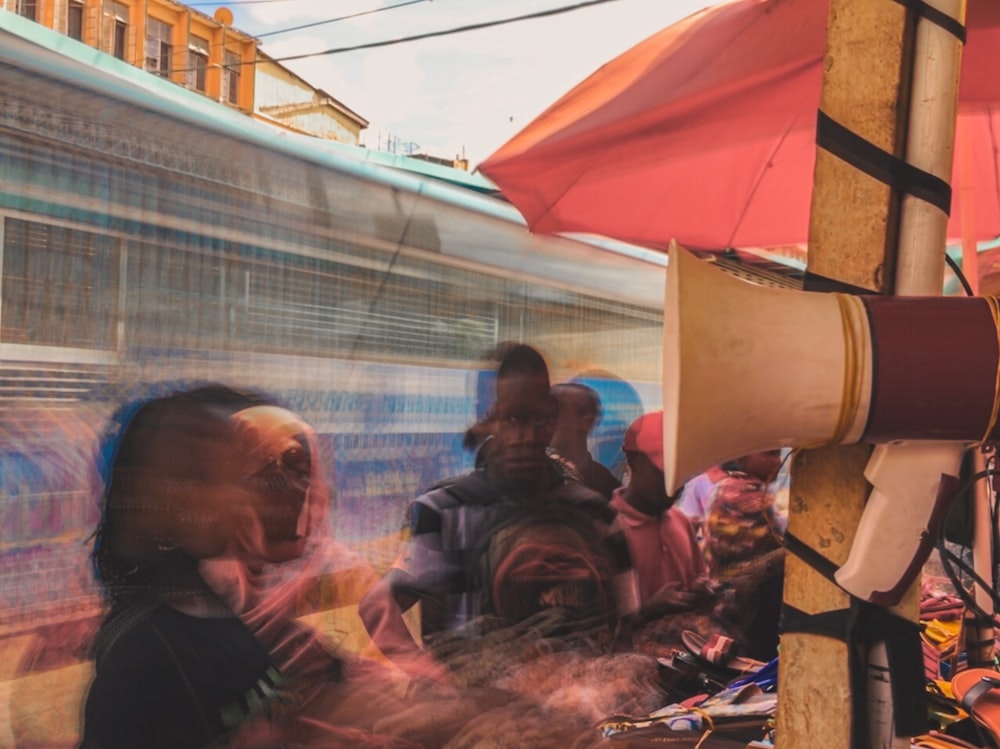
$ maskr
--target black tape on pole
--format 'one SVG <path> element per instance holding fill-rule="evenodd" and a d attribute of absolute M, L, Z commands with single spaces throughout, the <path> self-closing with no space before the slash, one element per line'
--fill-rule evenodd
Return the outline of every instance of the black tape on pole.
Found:
<path fill-rule="evenodd" d="M 856 295 L 870 295 L 879 293 L 878 291 L 857 286 L 842 281 L 818 274 L 806 270 L 803 275 L 803 290 L 805 291 L 829 293 L 834 292 Z"/>
<path fill-rule="evenodd" d="M 813 634 L 842 641 L 847 643 L 851 689 L 851 749 L 863 749 L 869 745 L 868 688 L 866 673 L 866 658 L 859 645 L 866 649 L 877 643 L 885 643 L 889 668 L 894 712 L 894 728 L 898 736 L 918 735 L 926 725 L 926 711 L 919 625 L 878 606 L 849 595 L 850 604 L 848 608 L 809 614 L 785 604 L 782 609 L 781 630 L 783 634 L 796 633 Z M 785 532 L 786 549 L 835 585 L 837 565 L 822 554 L 792 534 Z"/>
<path fill-rule="evenodd" d="M 879 148 L 837 122 L 820 110 L 818 114 L 817 131 L 817 145 L 875 179 L 895 189 L 918 198 L 937 207 L 948 216 L 950 212 L 952 190 L 948 182 L 914 166 Z"/>
<path fill-rule="evenodd" d="M 966 28 L 957 20 L 922 0 L 894 0 L 898 3 L 909 9 L 922 18 L 948 32 L 962 43 L 966 43 L 967 37 Z"/>

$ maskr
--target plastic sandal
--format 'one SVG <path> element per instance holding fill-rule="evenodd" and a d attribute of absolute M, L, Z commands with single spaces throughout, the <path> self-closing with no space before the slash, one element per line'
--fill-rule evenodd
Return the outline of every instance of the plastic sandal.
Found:
<path fill-rule="evenodd" d="M 911 746 L 914 749 L 981 749 L 975 745 L 958 738 L 935 731 L 931 731 L 930 733 L 915 737 L 911 741 Z"/>
<path fill-rule="evenodd" d="M 992 669 L 972 668 L 956 674 L 951 683 L 954 696 L 996 745 L 1000 746 L 1000 673 Z"/>
<path fill-rule="evenodd" d="M 735 641 L 723 635 L 715 634 L 708 639 L 690 630 L 683 630 L 682 635 L 682 641 L 689 652 L 697 659 L 716 667 L 739 673 L 746 673 L 757 671 L 766 663 L 749 658 L 734 656 L 736 645 Z"/>

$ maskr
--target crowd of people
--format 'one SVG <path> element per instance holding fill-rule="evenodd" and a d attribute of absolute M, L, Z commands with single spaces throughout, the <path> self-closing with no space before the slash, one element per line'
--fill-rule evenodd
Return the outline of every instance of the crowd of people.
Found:
<path fill-rule="evenodd" d="M 83 748 L 232 746 L 237 747 L 474 746 L 483 715 L 517 720 L 521 736 L 536 730 L 531 746 L 596 746 L 593 725 L 553 711 L 553 689 L 538 695 L 546 673 L 513 679 L 510 664 L 593 670 L 606 685 L 625 670 L 636 689 L 610 707 L 655 710 L 664 698 L 656 661 L 693 638 L 730 644 L 727 649 L 764 662 L 776 656 L 783 561 L 783 519 L 774 497 L 782 456 L 775 451 L 748 456 L 689 481 L 681 497 L 668 496 L 663 478 L 663 412 L 649 412 L 631 423 L 622 442 L 628 473 L 619 479 L 588 451 L 588 438 L 602 415 L 599 395 L 581 382 L 552 385 L 546 361 L 534 347 L 508 346 L 497 366 L 494 405 L 466 436 L 476 464 L 466 475 L 445 478 L 413 501 L 406 550 L 385 574 L 373 578 L 357 609 L 382 659 L 366 659 L 342 651 L 299 619 L 302 593 L 334 543 L 317 439 L 305 420 L 264 396 L 211 384 L 128 406 L 117 415 L 107 438 L 102 520 L 95 534 L 94 567 L 108 606 L 93 648 L 96 672 L 84 705 Z"/>

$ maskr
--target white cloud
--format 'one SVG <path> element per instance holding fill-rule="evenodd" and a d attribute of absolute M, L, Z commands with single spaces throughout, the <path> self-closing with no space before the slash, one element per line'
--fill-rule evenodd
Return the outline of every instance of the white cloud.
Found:
<path fill-rule="evenodd" d="M 372 122 L 364 142 L 373 148 L 390 134 L 401 140 L 419 142 L 423 151 L 447 157 L 464 151 L 473 163 L 480 162 L 559 97 L 606 62 L 656 31 L 708 4 L 706 0 L 619 0 L 574 12 L 477 31 L 368 50 L 316 57 L 287 63 L 296 73 L 339 99 Z M 493 0 L 489 3 L 466 0 L 433 0 L 262 39 L 265 51 L 276 57 L 401 37 L 499 19 L 572 4 L 573 0 Z M 238 28 L 256 34 L 397 4 L 402 0 L 339 0 L 293 0 L 233 7 Z"/>

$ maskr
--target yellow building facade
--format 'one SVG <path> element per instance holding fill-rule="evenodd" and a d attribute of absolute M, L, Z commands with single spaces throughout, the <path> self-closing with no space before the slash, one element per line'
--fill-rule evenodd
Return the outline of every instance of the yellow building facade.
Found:
<path fill-rule="evenodd" d="M 231 27 L 232 13 L 222 7 L 211 17 L 172 0 L 0 0 L 0 7 L 23 16 L 146 70 L 249 114 L 254 110 L 254 70 L 258 44 L 256 39 Z"/>
<path fill-rule="evenodd" d="M 360 145 L 361 133 L 369 124 L 368 120 L 328 93 L 315 87 L 258 48 L 255 72 L 255 96 L 254 117 L 273 126 L 329 140 L 355 145 Z"/>

